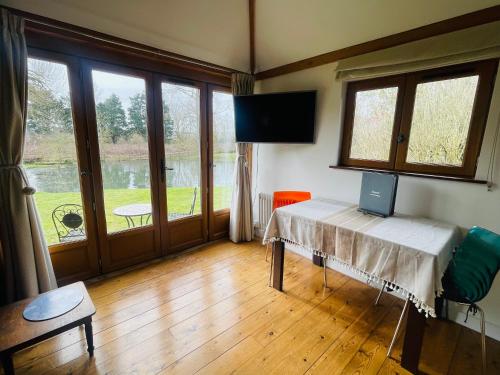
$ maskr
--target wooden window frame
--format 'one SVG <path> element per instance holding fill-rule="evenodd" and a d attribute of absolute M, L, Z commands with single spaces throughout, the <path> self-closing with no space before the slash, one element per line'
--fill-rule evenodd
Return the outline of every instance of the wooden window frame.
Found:
<path fill-rule="evenodd" d="M 348 83 L 346 96 L 340 162 L 340 166 L 409 173 L 427 175 L 450 176 L 473 179 L 475 175 L 490 105 L 498 63 L 498 59 L 493 59 L 409 73 Z M 409 140 L 411 133 L 411 126 L 417 84 L 447 79 L 464 77 L 478 74 L 479 78 L 473 106 L 463 165 L 459 166 L 452 166 L 410 163 L 406 161 Z M 390 149 L 389 161 L 354 159 L 350 157 L 354 119 L 356 92 L 387 87 L 398 87 L 398 91 Z M 403 137 L 403 141 L 398 142 L 399 135 Z"/>

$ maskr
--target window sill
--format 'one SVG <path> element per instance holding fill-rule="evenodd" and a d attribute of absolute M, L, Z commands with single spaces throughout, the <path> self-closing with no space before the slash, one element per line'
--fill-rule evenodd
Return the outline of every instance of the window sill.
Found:
<path fill-rule="evenodd" d="M 401 176 L 406 176 L 424 178 L 443 180 L 459 182 L 471 183 L 478 184 L 487 184 L 487 180 L 479 180 L 463 177 L 459 177 L 439 175 L 426 174 L 406 172 L 387 170 L 375 169 L 365 168 L 346 166 L 339 165 L 339 166 L 334 165 L 330 165 L 329 168 L 333 169 L 348 170 L 365 172 L 371 172 L 388 173 L 397 174 Z"/>

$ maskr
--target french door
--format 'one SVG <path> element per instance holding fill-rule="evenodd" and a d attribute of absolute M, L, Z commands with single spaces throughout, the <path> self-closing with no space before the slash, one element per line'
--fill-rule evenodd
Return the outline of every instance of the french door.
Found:
<path fill-rule="evenodd" d="M 58 279 L 63 283 L 122 268 L 226 236 L 228 231 L 235 153 L 232 97 L 227 88 L 194 81 L 182 80 L 146 71 L 30 49 L 30 80 L 27 142 L 25 161 L 30 179 L 39 192 L 35 196 Z"/>
<path fill-rule="evenodd" d="M 97 241 L 97 228 L 92 203 L 94 199 L 90 172 L 91 168 L 87 146 L 88 135 L 86 123 L 79 61 L 71 56 L 30 49 L 28 64 L 28 104 L 26 134 L 23 164 L 30 183 L 37 191 L 34 196 L 46 241 L 49 246 L 54 269 L 59 282 L 64 283 L 97 275 L 99 271 L 99 257 Z"/>
<path fill-rule="evenodd" d="M 161 238 L 159 220 L 159 204 L 157 171 L 159 167 L 156 155 L 156 130 L 154 124 L 152 73 L 88 61 L 83 61 L 83 78 L 86 101 L 86 110 L 89 133 L 89 141 L 95 197 L 95 210 L 98 229 L 102 271 L 106 272 L 157 257 L 161 255 Z"/>
<path fill-rule="evenodd" d="M 156 75 L 154 92 L 155 98 L 157 139 L 157 152 L 159 156 L 159 170 L 160 222 L 162 230 L 163 248 L 166 253 L 174 252 L 206 242 L 208 237 L 207 204 L 207 138 L 206 115 L 206 84 L 182 81 Z"/>

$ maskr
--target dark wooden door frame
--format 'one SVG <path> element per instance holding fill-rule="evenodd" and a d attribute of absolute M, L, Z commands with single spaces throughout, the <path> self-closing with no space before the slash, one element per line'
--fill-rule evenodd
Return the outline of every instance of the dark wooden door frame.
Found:
<path fill-rule="evenodd" d="M 95 213 L 98 226 L 98 234 L 101 258 L 101 272 L 107 272 L 153 258 L 160 255 L 160 236 L 158 191 L 156 187 L 158 183 L 156 174 L 152 172 L 158 169 L 158 163 L 155 150 L 155 143 L 156 134 L 154 124 L 153 77 L 151 72 L 85 59 L 81 59 L 82 77 L 89 136 L 89 147 L 92 169 L 92 179 L 94 187 L 95 205 Z M 92 75 L 92 69 L 144 79 L 145 85 L 148 126 L 149 161 L 151 185 L 152 225 L 148 226 L 130 229 L 109 234 L 107 230 L 104 201 L 104 193 L 100 157 L 96 116 Z M 117 238 L 126 237 L 134 234 L 145 233 L 154 231 L 155 250 L 149 255 L 140 255 L 136 258 L 119 261 L 113 261 L 110 251 L 110 241 Z"/>

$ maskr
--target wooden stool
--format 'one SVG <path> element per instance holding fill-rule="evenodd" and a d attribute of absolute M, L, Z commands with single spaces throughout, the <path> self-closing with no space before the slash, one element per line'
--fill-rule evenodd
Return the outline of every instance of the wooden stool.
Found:
<path fill-rule="evenodd" d="M 29 321 L 23 318 L 23 312 L 27 305 L 31 303 L 36 297 L 26 299 L 0 308 L 0 356 L 6 375 L 14 374 L 14 369 L 12 355 L 16 352 L 83 324 L 85 327 L 85 331 L 89 354 L 92 358 L 94 352 L 92 326 L 92 315 L 95 315 L 96 310 L 83 282 L 79 282 L 57 289 L 62 290 L 66 288 L 81 288 L 83 296 L 82 302 L 73 309 L 64 314 L 52 319 L 40 321 Z"/>

